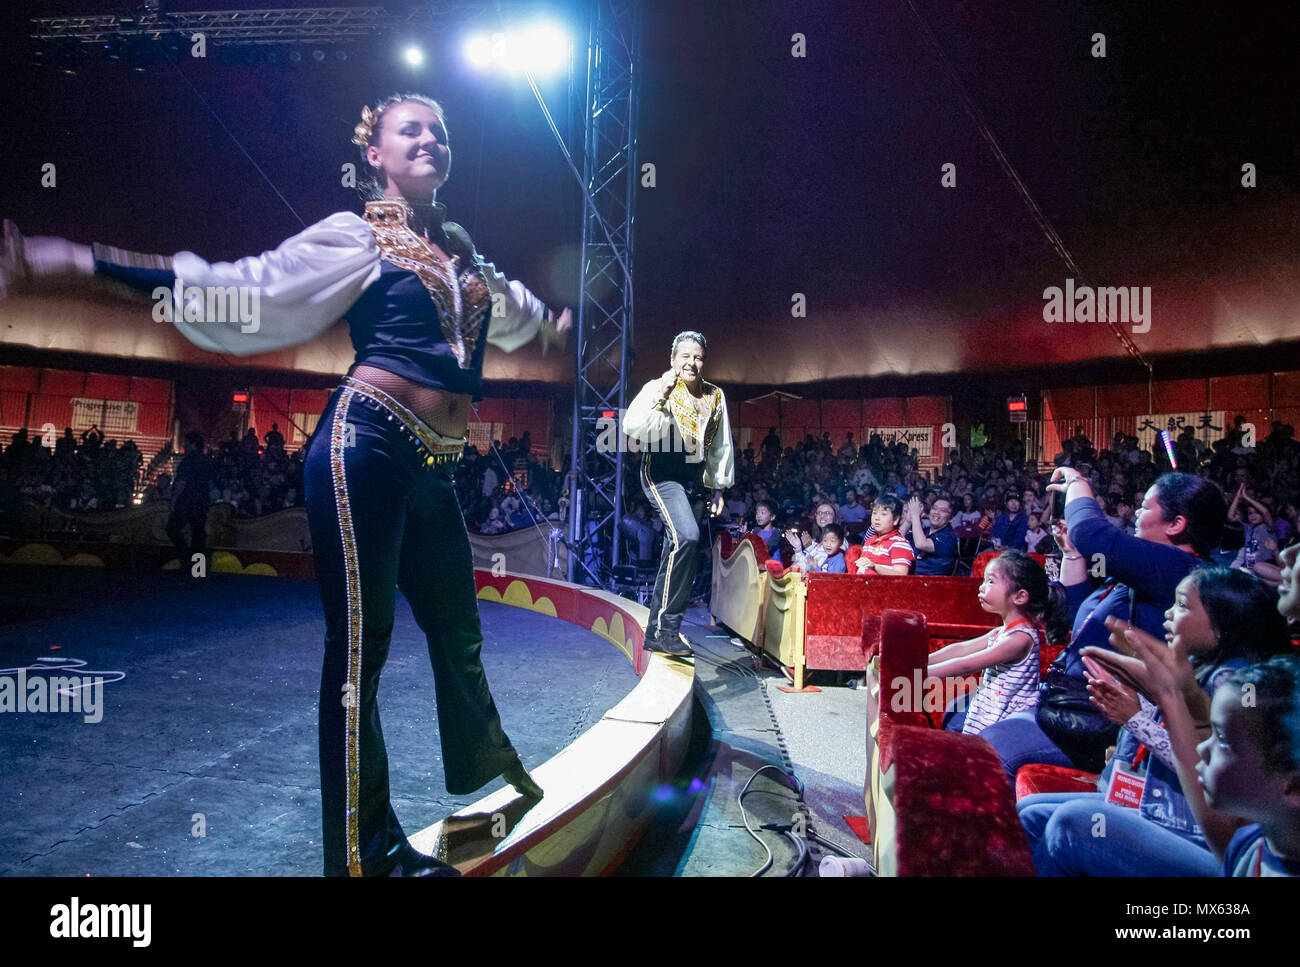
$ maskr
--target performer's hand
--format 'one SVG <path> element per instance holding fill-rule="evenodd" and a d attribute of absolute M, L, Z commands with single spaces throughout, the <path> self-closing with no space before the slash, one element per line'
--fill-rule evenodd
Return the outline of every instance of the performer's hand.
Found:
<path fill-rule="evenodd" d="M 566 307 L 558 316 L 554 318 L 556 331 L 561 334 L 567 332 L 572 326 L 572 312 L 570 308 Z"/>
<path fill-rule="evenodd" d="M 710 516 L 715 517 L 720 516 L 724 507 L 723 495 L 721 490 L 715 490 L 710 504 Z"/>
<path fill-rule="evenodd" d="M 661 378 L 661 383 L 660 390 L 662 399 L 667 400 L 675 386 L 678 376 L 675 370 L 670 369 L 669 371 L 665 372 Z"/>

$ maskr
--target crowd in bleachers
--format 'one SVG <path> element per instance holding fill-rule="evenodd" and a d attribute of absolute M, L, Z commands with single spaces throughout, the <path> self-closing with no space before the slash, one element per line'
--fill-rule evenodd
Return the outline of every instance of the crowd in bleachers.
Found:
<path fill-rule="evenodd" d="M 727 496 L 727 520 L 761 532 L 772 554 L 784 564 L 822 569 L 823 530 L 832 523 L 843 530 L 840 552 L 851 563 L 883 529 L 872 525 L 877 507 L 885 508 L 882 518 L 897 565 L 908 563 L 907 573 L 951 573 L 981 550 L 1009 548 L 1059 556 L 1050 531 L 1048 484 L 1051 472 L 1026 459 L 1022 448 L 986 446 L 953 450 L 944 466 L 922 473 L 916 453 L 903 444 L 886 445 L 877 435 L 860 447 L 849 437 L 836 449 L 828 433 L 784 447 L 773 429 L 759 444 L 738 454 L 736 485 Z M 1276 585 L 1278 552 L 1297 537 L 1297 503 L 1300 499 L 1300 450 L 1291 427 L 1277 424 L 1255 445 L 1244 445 L 1248 432 L 1239 416 L 1235 427 L 1220 440 L 1208 446 L 1189 427 L 1173 439 L 1178 469 L 1213 481 L 1231 500 L 1230 525 L 1214 555 L 1217 563 L 1248 565 Z M 1171 467 L 1163 446 L 1154 452 L 1139 448 L 1136 436 L 1118 434 L 1105 449 L 1096 447 L 1079 429 L 1062 444 L 1053 464 L 1076 468 L 1089 480 L 1105 519 L 1132 534 L 1136 510 L 1153 482 Z M 653 514 L 648 507 L 645 516 L 653 528 Z M 630 524 L 623 529 L 630 535 L 638 529 Z"/>
<path fill-rule="evenodd" d="M 0 523 L 9 529 L 20 517 L 24 498 L 52 511 L 88 512 L 121 509 L 138 504 L 173 503 L 176 472 L 182 457 L 167 442 L 146 467 L 142 453 L 130 438 L 120 445 L 93 427 L 77 435 L 68 427 L 52 448 L 20 429 L 0 452 Z M 503 444 L 496 440 L 486 454 L 470 445 L 456 473 L 457 489 L 469 529 L 489 535 L 531 526 L 534 519 L 560 521 L 564 508 L 563 476 L 532 455 L 530 434 Z M 208 504 L 228 504 L 237 518 L 257 517 L 304 504 L 302 474 L 305 447 L 288 452 L 278 424 L 261 436 L 251 427 L 241 436 L 235 431 L 217 446 L 203 446 L 211 464 Z M 52 515 L 48 526 L 59 529 L 58 515 Z"/>
<path fill-rule="evenodd" d="M 564 493 L 564 474 L 539 460 L 532 453 L 531 435 L 526 431 L 520 438 L 511 437 L 504 445 L 495 440 L 485 454 L 472 445 L 468 447 L 456 473 L 457 492 L 468 530 L 484 534 L 498 534 L 546 522 L 558 522 L 563 518 L 567 503 Z"/>

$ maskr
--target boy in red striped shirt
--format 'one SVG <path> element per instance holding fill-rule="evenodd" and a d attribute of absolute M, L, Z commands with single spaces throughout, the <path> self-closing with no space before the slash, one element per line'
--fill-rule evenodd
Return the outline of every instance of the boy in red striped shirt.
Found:
<path fill-rule="evenodd" d="M 880 495 L 872 505 L 871 521 L 872 525 L 862 547 L 849 549 L 858 552 L 851 558 L 845 555 L 849 573 L 864 575 L 872 573 L 887 575 L 909 575 L 915 562 L 915 552 L 908 540 L 899 533 L 898 528 L 902 518 L 903 508 L 901 500 L 893 494 L 886 492 Z"/>

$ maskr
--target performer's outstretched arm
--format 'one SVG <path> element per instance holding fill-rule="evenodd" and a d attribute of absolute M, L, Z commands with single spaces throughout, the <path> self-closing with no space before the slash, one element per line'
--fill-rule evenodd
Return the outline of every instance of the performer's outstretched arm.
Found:
<path fill-rule="evenodd" d="M 303 230 L 273 250 L 231 262 L 209 263 L 188 250 L 171 256 L 133 252 L 100 244 L 86 246 L 51 237 L 25 239 L 27 275 L 38 276 L 72 272 L 102 276 L 160 298 L 164 289 L 173 324 L 190 341 L 204 349 L 244 356 L 276 350 L 311 340 L 333 325 L 380 274 L 379 250 L 365 221 L 352 213 L 337 213 Z M 218 308 L 218 318 L 210 318 L 211 308 Z M 173 304 L 179 284 L 180 305 Z"/>

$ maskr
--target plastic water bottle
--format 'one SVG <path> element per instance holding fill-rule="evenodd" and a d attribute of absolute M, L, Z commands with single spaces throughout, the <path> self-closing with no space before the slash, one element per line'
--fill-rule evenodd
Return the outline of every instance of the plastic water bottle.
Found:
<path fill-rule="evenodd" d="M 1253 571 L 1256 563 L 1258 548 L 1258 540 L 1253 536 L 1247 540 L 1245 547 L 1245 568 L 1249 571 Z"/>

